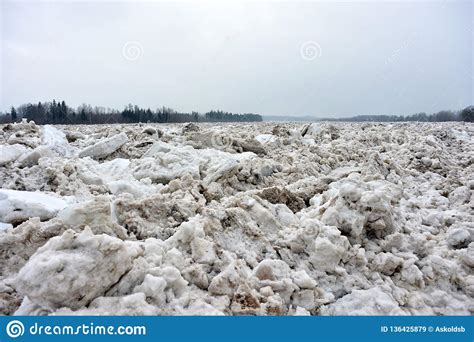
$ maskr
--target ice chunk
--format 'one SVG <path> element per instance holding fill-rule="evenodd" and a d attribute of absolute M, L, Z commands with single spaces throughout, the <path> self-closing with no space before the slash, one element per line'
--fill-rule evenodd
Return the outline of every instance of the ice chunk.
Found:
<path fill-rule="evenodd" d="M 67 202 L 62 199 L 45 193 L 0 189 L 0 221 L 8 223 L 17 223 L 22 222 L 32 217 L 38 217 L 42 220 L 46 220 L 52 218 L 61 210 L 67 206 Z"/>
<path fill-rule="evenodd" d="M 470 233 L 469 229 L 463 228 L 453 228 L 448 230 L 447 236 L 447 240 L 448 244 L 454 248 L 464 248 L 468 246 L 473 240 L 473 238 Z M 474 229 L 472 229 L 472 234 L 474 237 Z"/>
<path fill-rule="evenodd" d="M 314 243 L 314 249 L 311 255 L 311 263 L 316 267 L 326 271 L 331 271 L 337 266 L 341 259 L 344 251 L 341 247 L 334 244 L 328 239 L 326 238 L 317 237 Z"/>
<path fill-rule="evenodd" d="M 98 159 L 104 158 L 111 154 L 117 150 L 128 141 L 127 135 L 123 132 L 106 139 L 86 148 L 79 153 L 79 157 L 89 157 L 93 158 Z"/>
<path fill-rule="evenodd" d="M 156 143 L 144 154 L 142 159 L 133 161 L 132 166 L 134 176 L 138 179 L 149 178 L 154 181 L 166 184 L 175 179 L 183 176 L 189 174 L 195 179 L 203 179 L 205 184 L 209 184 L 214 181 L 231 176 L 237 171 L 242 161 L 253 158 L 256 154 L 249 152 L 245 152 L 238 155 L 212 149 L 195 149 L 191 146 L 175 146 L 161 141 Z"/>
<path fill-rule="evenodd" d="M 299 287 L 303 289 L 312 289 L 317 286 L 317 282 L 309 276 L 305 270 L 301 270 L 294 273 L 293 273 L 292 277 L 295 284 Z"/>
<path fill-rule="evenodd" d="M 17 161 L 20 166 L 24 167 L 28 166 L 32 166 L 38 164 L 39 159 L 43 157 L 53 157 L 53 154 L 51 150 L 48 146 L 40 145 L 31 151 L 27 153 L 24 153 Z"/>
<path fill-rule="evenodd" d="M 147 274 L 144 279 L 141 285 L 135 287 L 134 292 L 141 292 L 145 294 L 147 298 L 151 298 L 158 304 L 164 304 L 166 301 L 166 297 L 165 290 L 167 283 L 164 278 L 160 277 L 156 277 L 149 274 Z"/>
<path fill-rule="evenodd" d="M 66 134 L 54 127 L 49 125 L 43 126 L 42 137 L 42 143 L 47 146 L 51 150 L 61 156 L 70 156 L 74 153 L 75 149 L 71 146 L 70 146 L 66 137 Z"/>
<path fill-rule="evenodd" d="M 62 236 L 52 238 L 33 255 L 25 266 L 19 272 L 15 281 L 15 289 L 23 296 L 27 296 L 34 303 L 52 309 L 66 306 L 72 309 L 78 309 L 90 303 L 93 299 L 103 295 L 113 285 L 132 267 L 133 260 L 142 253 L 141 247 L 136 243 L 125 241 L 105 235 L 95 235 L 87 228 L 80 234 L 68 229 Z"/>
<path fill-rule="evenodd" d="M 275 141 L 276 139 L 275 135 L 271 134 L 260 134 L 255 137 L 255 141 L 256 139 L 259 143 L 264 144 L 270 143 Z"/>
<path fill-rule="evenodd" d="M 2 166 L 14 161 L 18 159 L 21 155 L 27 151 L 27 149 L 25 146 L 18 144 L 14 144 L 12 145 L 0 145 L 0 166 Z"/>
<path fill-rule="evenodd" d="M 290 269 L 288 265 L 284 261 L 280 260 L 262 260 L 259 264 L 254 270 L 254 274 L 258 279 L 263 280 L 280 280 L 284 278 L 290 278 Z"/>
<path fill-rule="evenodd" d="M 64 308 L 54 312 L 54 315 L 76 315 L 99 316 L 153 316 L 159 313 L 156 307 L 146 302 L 146 296 L 142 293 L 136 293 L 120 297 L 99 297 L 93 300 L 88 307 L 76 311 L 72 311 L 69 309 Z"/>
<path fill-rule="evenodd" d="M 214 263 L 216 257 L 213 243 L 202 238 L 195 238 L 191 243 L 192 251 L 192 255 L 194 260 L 199 263 L 210 264 Z"/>
<path fill-rule="evenodd" d="M 332 315 L 405 315 L 404 311 L 400 309 L 398 304 L 391 295 L 382 290 L 380 287 L 375 287 L 365 290 L 354 290 L 349 294 L 339 299 L 333 304 L 331 304 L 325 313 Z"/>
<path fill-rule="evenodd" d="M 0 232 L 5 231 L 8 229 L 12 228 L 13 227 L 10 223 L 6 223 L 0 222 Z"/>

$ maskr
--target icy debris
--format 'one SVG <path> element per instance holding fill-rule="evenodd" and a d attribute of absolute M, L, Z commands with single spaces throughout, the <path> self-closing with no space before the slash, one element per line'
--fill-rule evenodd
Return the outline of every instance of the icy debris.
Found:
<path fill-rule="evenodd" d="M 405 315 L 404 311 L 400 310 L 399 304 L 395 301 L 391 295 L 387 293 L 379 287 L 375 287 L 365 290 L 354 290 L 349 294 L 341 298 L 331 305 L 328 309 L 324 310 L 324 314 L 333 315 Z"/>
<path fill-rule="evenodd" d="M 192 254 L 193 259 L 198 263 L 211 264 L 216 260 L 216 256 L 213 243 L 205 239 L 197 237 L 191 242 Z"/>
<path fill-rule="evenodd" d="M 280 260 L 263 260 L 254 270 L 254 274 L 258 279 L 263 280 L 280 280 L 284 278 L 290 278 L 290 269 L 288 265 L 284 262 Z"/>
<path fill-rule="evenodd" d="M 84 157 L 89 157 L 97 159 L 105 158 L 114 152 L 127 142 L 129 137 L 123 132 L 113 136 L 97 143 L 84 149 L 79 153 L 79 157 L 83 158 Z"/>
<path fill-rule="evenodd" d="M 209 293 L 217 295 L 225 295 L 232 296 L 237 288 L 241 282 L 249 277 L 250 273 L 250 269 L 246 265 L 244 261 L 240 260 L 236 260 L 230 264 L 221 272 L 213 278 L 209 286 Z"/>
<path fill-rule="evenodd" d="M 34 148 L 40 144 L 40 138 L 39 134 L 40 128 L 32 121 L 29 122 L 23 121 L 20 123 L 8 124 L 2 128 L 5 133 L 4 136 L 7 137 L 7 143 L 11 145 L 18 144 L 24 145 L 31 148 Z"/>
<path fill-rule="evenodd" d="M 127 239 L 127 230 L 116 223 L 110 198 L 103 196 L 98 196 L 91 200 L 71 205 L 59 212 L 57 216 L 64 224 L 73 228 L 78 227 L 83 228 L 87 225 L 95 234 L 100 234 L 105 233 L 109 235 L 123 239 Z"/>
<path fill-rule="evenodd" d="M 258 298 L 258 294 L 256 290 L 251 288 L 245 283 L 238 287 L 234 294 L 232 302 L 231 307 L 232 312 L 237 315 L 257 315 L 259 312 L 261 307 L 260 302 Z"/>
<path fill-rule="evenodd" d="M 377 265 L 378 271 L 386 275 L 393 275 L 395 272 L 400 270 L 403 264 L 403 259 L 394 255 L 395 254 L 389 253 L 380 253 L 376 255 L 374 262 L 374 264 Z"/>
<path fill-rule="evenodd" d="M 473 266 L 474 268 L 474 242 L 471 242 L 465 250 L 464 248 L 464 251 L 461 257 L 461 259 L 465 265 L 472 268 Z"/>
<path fill-rule="evenodd" d="M 237 151 L 242 152 L 252 152 L 259 155 L 266 155 L 267 153 L 265 149 L 258 140 L 254 139 L 248 140 L 234 139 L 233 141 L 233 145 L 236 149 Z"/>
<path fill-rule="evenodd" d="M 0 222 L 0 232 L 5 231 L 11 228 L 13 228 L 13 226 L 9 223 Z"/>
<path fill-rule="evenodd" d="M 76 142 L 78 140 L 85 139 L 86 136 L 84 134 L 79 131 L 67 130 L 64 131 L 67 141 L 70 143 Z"/>
<path fill-rule="evenodd" d="M 291 135 L 290 130 L 286 127 L 278 124 L 273 127 L 272 132 L 273 135 L 281 137 L 287 137 Z"/>
<path fill-rule="evenodd" d="M 193 132 L 199 132 L 200 130 L 199 126 L 193 123 L 189 123 L 183 126 L 182 132 L 183 134 Z"/>
<path fill-rule="evenodd" d="M 157 135 L 158 137 L 162 137 L 163 133 L 161 130 L 150 126 L 148 126 L 143 129 L 143 133 L 153 136 L 153 135 Z"/>
<path fill-rule="evenodd" d="M 52 218 L 61 210 L 67 206 L 67 202 L 62 199 L 45 193 L 22 191 L 0 189 L 0 221 L 3 222 L 16 224 L 25 221 L 29 218 L 34 217 L 38 217 L 42 220 L 46 220 Z"/>
<path fill-rule="evenodd" d="M 224 314 L 223 312 L 219 310 L 214 306 L 202 300 L 195 300 L 186 308 L 175 313 L 178 315 L 186 315 L 191 316 L 195 315 L 200 316 L 223 316 Z"/>
<path fill-rule="evenodd" d="M 83 183 L 90 185 L 101 186 L 109 192 L 117 196 L 123 193 L 128 193 L 137 198 L 149 193 L 155 192 L 160 189 L 158 186 L 152 185 L 150 180 L 145 177 L 144 179 L 138 180 L 133 176 L 130 166 L 131 164 L 130 160 L 121 158 L 118 158 L 100 163 L 96 161 L 86 159 L 86 163 L 82 164 L 78 171 L 78 176 Z"/>
<path fill-rule="evenodd" d="M 288 124 L 261 123 L 220 125 L 199 123 L 198 130 L 192 125 L 101 125 L 40 127 L 31 122 L 3 126 L 0 132 L 0 161 L 0 229 L 0 314 L 64 315 L 351 315 L 472 315 L 474 311 L 474 252 L 472 148 L 473 127 L 462 123 L 426 123 L 422 131 L 417 124 L 336 123 Z M 80 150 L 91 152 L 90 158 L 76 158 Z"/>
<path fill-rule="evenodd" d="M 166 193 L 153 195 L 140 199 L 134 199 L 132 196 L 125 194 L 117 199 L 114 203 L 114 214 L 119 224 L 138 239 L 145 239 L 149 237 L 158 237 L 164 239 L 175 233 L 175 228 L 188 219 L 196 215 L 199 208 L 206 201 L 196 193 L 178 191 L 171 194 Z"/>
<path fill-rule="evenodd" d="M 147 274 L 141 284 L 135 287 L 134 292 L 140 292 L 146 295 L 146 297 L 154 301 L 156 304 L 161 305 L 166 303 L 166 298 L 165 289 L 167 286 L 166 280 L 162 277 L 157 277 L 150 274 Z"/>
<path fill-rule="evenodd" d="M 262 198 L 265 199 L 274 204 L 279 203 L 285 204 L 287 207 L 295 213 L 305 208 L 305 201 L 284 188 L 283 189 L 276 187 L 272 187 L 274 188 L 270 188 L 264 189 L 261 193 L 257 194 Z"/>
<path fill-rule="evenodd" d="M 255 140 L 259 142 L 261 144 L 265 144 L 273 142 L 277 139 L 276 138 L 273 134 L 260 134 L 255 137 Z"/>
<path fill-rule="evenodd" d="M 461 205 L 466 203 L 470 200 L 471 196 L 471 192 L 467 186 L 462 186 L 457 188 L 449 194 L 449 198 L 450 202 L 454 205 Z"/>
<path fill-rule="evenodd" d="M 93 299 L 102 295 L 124 275 L 132 266 L 132 261 L 143 252 L 140 246 L 131 242 L 124 241 L 105 235 L 95 235 L 87 228 L 83 233 L 78 234 L 71 230 L 66 231 L 62 236 L 53 238 L 36 252 L 18 274 L 15 281 L 15 287 L 17 292 L 29 298 L 32 302 L 50 309 L 68 307 L 74 310 L 89 304 Z"/>
<path fill-rule="evenodd" d="M 22 167 L 30 167 L 38 164 L 40 158 L 47 157 L 53 157 L 54 155 L 50 148 L 47 146 L 41 145 L 27 153 L 22 154 L 20 158 L 18 158 L 17 163 Z"/>
<path fill-rule="evenodd" d="M 310 136 L 315 135 L 321 132 L 321 127 L 319 124 L 315 123 L 311 123 L 304 126 L 303 127 L 301 130 L 301 136 L 305 137 L 306 136 Z"/>
<path fill-rule="evenodd" d="M 316 268 L 327 271 L 331 271 L 334 270 L 342 258 L 344 251 L 342 247 L 334 244 L 327 238 L 317 237 L 310 255 L 311 255 L 310 261 Z"/>
<path fill-rule="evenodd" d="M 393 205 L 399 201 L 400 197 L 400 191 L 389 182 L 381 181 L 373 181 L 365 183 L 359 181 L 359 176 L 355 176 L 350 180 L 344 180 L 336 183 L 332 183 L 329 190 L 322 195 L 323 205 L 327 205 L 321 219 L 325 224 L 337 226 L 344 234 L 349 234 L 354 241 L 360 241 L 362 237 L 375 238 L 381 238 L 394 232 L 396 228 L 393 216 Z"/>
<path fill-rule="evenodd" d="M 75 153 L 75 149 L 70 146 L 65 133 L 50 125 L 45 125 L 42 130 L 42 144 L 46 146 L 50 150 L 59 155 L 68 157 L 73 155 Z"/>
<path fill-rule="evenodd" d="M 8 163 L 10 163 L 18 159 L 24 153 L 27 151 L 27 147 L 26 149 L 25 146 L 18 144 L 14 144 L 12 145 L 0 145 L 0 166 L 2 166 Z"/>
<path fill-rule="evenodd" d="M 0 233 L 0 269 L 2 269 L 2 273 L 0 273 L 0 285 L 2 279 L 17 274 L 20 269 L 29 259 L 36 250 L 51 238 L 63 233 L 66 229 L 60 221 L 54 219 L 42 223 L 39 218 L 35 217 L 11 229 L 7 229 Z"/>
<path fill-rule="evenodd" d="M 236 174 L 241 166 L 238 160 L 233 159 L 229 159 L 220 163 L 215 163 L 210 165 L 210 167 L 206 170 L 207 174 L 203 181 L 203 185 L 208 185 L 221 179 L 230 177 Z"/>
<path fill-rule="evenodd" d="M 316 287 L 317 283 L 314 279 L 309 276 L 305 270 L 301 270 L 294 273 L 293 273 L 292 277 L 293 281 L 299 288 L 306 289 L 312 289 Z"/>
<path fill-rule="evenodd" d="M 309 316 L 312 314 L 307 310 L 299 306 L 297 306 L 293 315 L 296 316 Z"/>
<path fill-rule="evenodd" d="M 462 248 L 466 248 L 474 239 L 474 227 L 470 229 L 466 228 L 453 228 L 455 227 L 448 229 L 446 240 L 447 238 L 447 242 L 451 247 L 459 249 Z"/>
<path fill-rule="evenodd" d="M 305 202 L 309 202 L 311 198 L 312 198 L 317 194 L 319 194 L 328 189 L 328 185 L 334 180 L 327 176 L 318 178 L 312 177 L 304 178 L 286 186 L 286 189 L 297 196 L 302 198 Z"/>
<path fill-rule="evenodd" d="M 74 311 L 65 308 L 55 311 L 53 315 L 59 315 L 66 316 L 70 315 L 91 316 L 153 316 L 158 314 L 159 312 L 155 306 L 148 303 L 144 294 L 142 293 L 135 293 L 137 294 L 132 294 L 121 297 L 98 297 L 91 302 L 86 308 L 82 308 L 76 311 Z"/>
<path fill-rule="evenodd" d="M 144 154 L 144 158 L 138 162 L 134 163 L 133 170 L 134 176 L 138 179 L 148 178 L 155 182 L 167 184 L 172 180 L 183 176 L 187 174 L 191 175 L 194 179 L 199 179 L 204 178 L 205 183 L 209 183 L 217 180 L 227 175 L 231 175 L 239 166 L 241 161 L 245 161 L 256 156 L 252 153 L 244 153 L 237 156 L 232 154 L 220 151 L 206 149 L 198 150 L 190 146 L 178 147 L 162 142 L 157 142 Z"/>

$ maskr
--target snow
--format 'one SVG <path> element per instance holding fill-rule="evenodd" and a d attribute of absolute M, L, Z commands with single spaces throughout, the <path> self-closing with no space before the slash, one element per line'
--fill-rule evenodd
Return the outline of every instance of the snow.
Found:
<path fill-rule="evenodd" d="M 392 296 L 388 294 L 378 287 L 376 287 L 366 290 L 354 290 L 349 294 L 336 301 L 326 313 L 326 314 L 337 315 L 381 315 L 387 316 L 388 315 L 404 315 L 404 312 L 400 309 L 398 304 Z"/>
<path fill-rule="evenodd" d="M 60 308 L 66 306 L 72 309 L 78 309 L 88 304 L 95 298 L 106 293 L 109 287 L 113 286 L 120 278 L 124 274 L 131 269 L 133 260 L 141 253 L 141 249 L 138 245 L 105 235 L 94 235 L 89 229 L 85 229 L 82 233 L 78 234 L 70 230 L 59 236 L 51 239 L 35 253 L 18 274 L 15 281 L 17 290 L 21 295 L 26 296 L 32 301 L 49 309 Z M 53 287 L 57 289 L 53 292 L 49 291 Z"/>
<path fill-rule="evenodd" d="M 39 163 L 40 158 L 47 157 L 53 157 L 53 153 L 52 151 L 48 146 L 40 145 L 29 152 L 27 153 L 22 154 L 20 158 L 18 158 L 18 164 L 22 167 L 27 167 L 31 166 L 36 165 Z"/>
<path fill-rule="evenodd" d="M 55 216 L 59 211 L 67 206 L 67 202 L 60 198 L 48 194 L 35 192 L 0 189 L 0 221 L 8 223 L 21 222 L 33 217 L 38 217 L 43 220 L 49 219 Z"/>
<path fill-rule="evenodd" d="M 276 138 L 274 135 L 270 134 L 260 134 L 255 137 L 256 140 L 261 143 L 264 144 L 271 142 L 273 142 L 277 139 Z"/>
<path fill-rule="evenodd" d="M 47 147 L 55 153 L 61 156 L 71 157 L 75 153 L 75 149 L 70 146 L 66 138 L 65 133 L 58 129 L 50 125 L 44 125 L 42 133 L 42 144 Z"/>
<path fill-rule="evenodd" d="M 8 229 L 13 228 L 13 226 L 9 223 L 0 222 L 0 232 L 5 231 Z"/>
<path fill-rule="evenodd" d="M 126 134 L 122 132 L 122 133 L 113 136 L 107 139 L 101 141 L 80 151 L 79 157 L 88 157 L 100 159 L 100 158 L 104 158 L 111 154 L 121 147 L 124 144 L 129 140 Z"/>
<path fill-rule="evenodd" d="M 2 166 L 6 164 L 14 161 L 19 158 L 22 154 L 26 152 L 27 149 L 22 145 L 18 144 L 15 144 L 11 145 L 0 145 L 0 166 Z"/>
<path fill-rule="evenodd" d="M 473 125 L 462 123 L 428 123 L 420 130 L 418 124 L 274 123 L 135 125 L 40 126 L 26 122 L 3 127 L 0 131 L 0 304 L 0 314 L 13 315 L 268 315 L 472 315 L 474 306 L 474 232 Z"/>

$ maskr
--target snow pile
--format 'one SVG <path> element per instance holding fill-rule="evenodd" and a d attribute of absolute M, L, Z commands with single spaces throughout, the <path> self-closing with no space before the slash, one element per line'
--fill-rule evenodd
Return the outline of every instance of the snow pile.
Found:
<path fill-rule="evenodd" d="M 3 126 L 0 135 L 0 314 L 13 315 L 437 315 L 472 315 L 474 311 L 474 182 L 472 169 L 474 126 L 462 123 L 426 124 L 421 131 L 416 124 L 259 124 L 115 125 L 55 127 L 23 123 Z"/>
<path fill-rule="evenodd" d="M 14 144 L 12 145 L 0 145 L 0 166 L 2 166 L 14 161 L 18 159 L 27 149 L 22 145 L 18 144 Z"/>
<path fill-rule="evenodd" d="M 67 202 L 60 198 L 46 194 L 34 192 L 29 192 L 10 190 L 0 189 L 0 222 L 16 223 L 25 221 L 30 218 L 34 217 L 38 217 L 42 220 L 46 220 L 54 217 L 59 211 L 67 206 Z"/>
<path fill-rule="evenodd" d="M 75 149 L 69 145 L 68 141 L 66 137 L 66 134 L 54 127 L 49 125 L 43 126 L 42 137 L 42 148 L 47 147 L 47 148 L 60 156 L 70 157 L 75 153 Z"/>
<path fill-rule="evenodd" d="M 48 309 L 66 307 L 77 309 L 89 304 L 95 298 L 107 292 L 108 288 L 114 285 L 125 273 L 131 269 L 133 260 L 142 252 L 138 245 L 104 235 L 93 235 L 89 229 L 85 229 L 82 233 L 78 234 L 69 230 L 60 236 L 51 239 L 35 253 L 17 275 L 15 288 L 20 295 L 27 296 L 29 300 Z M 49 290 L 54 287 L 58 288 L 53 293 Z"/>

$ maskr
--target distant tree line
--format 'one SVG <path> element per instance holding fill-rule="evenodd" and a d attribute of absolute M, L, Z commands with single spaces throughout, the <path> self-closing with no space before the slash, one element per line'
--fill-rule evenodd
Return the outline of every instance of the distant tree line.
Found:
<path fill-rule="evenodd" d="M 404 116 L 402 115 L 398 116 L 388 115 L 361 115 L 348 118 L 334 119 L 321 119 L 325 121 L 337 121 L 360 122 L 442 122 L 457 121 L 474 122 L 474 106 L 470 106 L 460 111 L 453 111 L 445 110 L 430 114 L 422 113 L 418 113 Z"/>
<path fill-rule="evenodd" d="M 36 104 L 27 103 L 16 108 L 12 107 L 9 113 L 0 113 L 0 123 L 18 122 L 25 118 L 30 121 L 31 120 L 38 124 L 93 124 L 116 123 L 136 123 L 143 122 L 166 123 L 201 122 L 253 122 L 262 121 L 262 116 L 257 114 L 237 114 L 216 110 L 201 114 L 197 112 L 187 113 L 180 113 L 168 107 L 162 107 L 155 110 L 141 108 L 135 105 L 128 105 L 122 111 L 101 107 L 94 107 L 84 104 L 75 109 L 71 108 L 63 101 L 57 102 L 54 100 L 51 102 L 40 102 Z"/>

